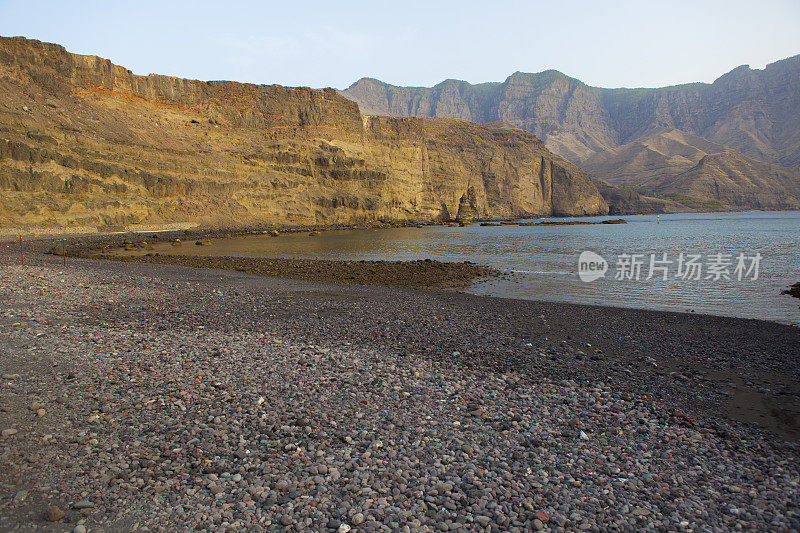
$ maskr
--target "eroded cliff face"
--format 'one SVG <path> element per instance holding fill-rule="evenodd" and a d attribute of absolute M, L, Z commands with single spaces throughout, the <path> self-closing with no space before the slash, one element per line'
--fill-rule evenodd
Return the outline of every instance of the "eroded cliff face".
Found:
<path fill-rule="evenodd" d="M 762 71 L 741 66 L 720 77 L 713 84 L 693 83 L 653 89 L 610 89 L 589 87 L 581 81 L 553 70 L 536 73 L 514 73 L 504 81 L 472 85 L 464 81 L 447 80 L 433 87 L 396 87 L 368 77 L 360 80 L 341 93 L 360 104 L 365 112 L 401 116 L 444 116 L 482 122 L 503 121 L 535 134 L 544 140 L 551 150 L 579 164 L 594 154 L 634 141 L 656 128 L 681 130 L 737 150 L 749 157 L 786 166 L 798 166 L 800 159 L 800 55 L 767 65 Z"/>
<path fill-rule="evenodd" d="M 612 120 L 590 87 L 559 72 L 551 70 L 535 74 L 516 72 L 501 83 L 487 83 L 474 85 L 458 80 L 447 80 L 431 88 L 419 87 L 399 87 L 386 84 L 374 79 L 363 78 L 341 93 L 360 104 L 363 112 L 388 116 L 445 117 L 481 122 L 502 121 L 546 139 L 549 148 L 565 158 L 578 162 L 596 152 L 618 145 L 617 135 L 612 126 Z"/>
<path fill-rule="evenodd" d="M 318 224 L 449 220 L 457 215 L 461 196 L 472 190 L 480 217 L 603 214 L 609 209 L 586 173 L 549 152 L 535 136 L 503 124 L 476 124 L 459 120 L 376 117 L 361 116 L 357 105 L 331 90 L 199 81 L 157 75 L 139 76 L 98 57 L 69 54 L 61 46 L 18 38 L 0 38 L 0 223 L 7 225 L 41 224 L 74 225 L 191 221 L 229 226 L 256 223 Z"/>
<path fill-rule="evenodd" d="M 715 203 L 722 206 L 735 209 L 792 210 L 800 209 L 800 169 L 767 164 L 747 157 L 735 151 L 706 155 L 696 165 L 684 172 L 658 181 L 654 184 L 654 188 L 665 196 L 670 197 L 685 195 L 711 206 Z"/>
<path fill-rule="evenodd" d="M 638 137 L 654 126 L 674 128 L 695 134 L 740 152 L 746 156 L 770 163 L 792 166 L 800 165 L 800 55 L 768 64 L 763 70 L 752 69 L 745 65 L 728 72 L 710 84 L 696 83 L 658 89 L 595 89 L 596 93 L 611 115 L 622 142 L 627 142 Z"/>
<path fill-rule="evenodd" d="M 640 207 L 644 211 L 680 208 L 669 198 L 678 198 L 688 207 L 706 209 L 784 208 L 792 205 L 796 196 L 793 182 L 781 177 L 793 175 L 800 159 L 800 55 L 770 64 L 763 71 L 740 66 L 710 84 L 696 83 L 653 89 L 606 89 L 589 87 L 580 81 L 553 70 L 533 74 L 515 73 L 502 82 L 472 85 L 463 81 L 447 80 L 431 88 L 390 86 L 373 79 L 361 79 L 342 93 L 372 113 L 405 116 L 445 116 L 485 122 L 500 120 L 533 133 L 545 141 L 547 148 L 589 171 L 592 177 L 608 183 L 600 187 L 605 199 L 617 213 Z M 759 194 L 741 187 L 740 165 L 708 165 L 687 175 L 716 182 L 717 187 L 696 187 L 696 180 L 683 176 L 706 155 L 734 152 L 755 162 L 746 165 L 752 181 L 763 185 Z M 660 200 L 636 198 L 636 191 L 671 195 Z"/>

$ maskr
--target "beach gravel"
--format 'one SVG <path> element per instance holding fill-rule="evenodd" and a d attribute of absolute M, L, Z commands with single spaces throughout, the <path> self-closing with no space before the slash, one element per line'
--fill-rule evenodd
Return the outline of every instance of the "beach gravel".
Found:
<path fill-rule="evenodd" d="M 488 299 L 393 289 L 347 287 L 169 266 L 74 261 L 66 270 L 44 258 L 38 266 L 0 266 L 0 399 L 3 433 L 0 443 L 0 530 L 27 530 L 60 520 L 60 530 L 351 531 L 577 531 L 632 530 L 666 531 L 799 530 L 800 470 L 796 443 L 709 411 L 720 397 L 695 384 L 655 370 L 648 360 L 596 357 L 595 339 L 515 339 L 513 331 L 497 332 L 490 323 L 446 344 L 424 323 L 453 318 L 446 303 L 453 297 L 474 304 Z M 396 315 L 376 314 L 369 300 L 379 294 L 395 303 Z M 502 339 L 503 362 L 471 338 Z M 635 361 L 647 379 L 675 385 L 642 384 L 629 372 Z M 417 336 L 413 343 L 391 331 L 401 327 Z M 362 328 L 363 342 L 339 321 Z M 412 301 L 421 305 L 414 317 L 403 307 Z M 790 365 L 779 358 L 766 366 Z"/>

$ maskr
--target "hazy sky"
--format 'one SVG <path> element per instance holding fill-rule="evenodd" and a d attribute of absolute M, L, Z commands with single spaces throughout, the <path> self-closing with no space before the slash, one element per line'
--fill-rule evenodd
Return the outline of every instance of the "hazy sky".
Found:
<path fill-rule="evenodd" d="M 710 81 L 742 63 L 760 69 L 770 62 L 800 53 L 800 0 L 712 0 L 620 1 L 584 0 L 451 2 L 405 0 L 360 2 L 307 0 L 271 2 L 215 1 L 70 1 L 0 0 L 0 36 L 20 35 L 61 44 L 73 52 L 103 56 L 140 74 L 157 73 L 205 80 L 228 79 L 247 82 L 344 88 L 364 75 L 400 85 L 432 85 L 450 77 L 474 82 L 501 81 L 515 71 L 535 72 L 553 68 L 596 86 L 659 86 L 696 81 Z"/>

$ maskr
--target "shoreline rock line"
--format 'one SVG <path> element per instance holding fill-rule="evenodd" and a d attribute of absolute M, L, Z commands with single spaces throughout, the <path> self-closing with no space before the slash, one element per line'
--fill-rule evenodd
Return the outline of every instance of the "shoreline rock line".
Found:
<path fill-rule="evenodd" d="M 129 256 L 110 254 L 96 257 L 117 261 L 168 264 L 196 268 L 206 268 L 222 270 L 233 270 L 245 273 L 276 277 L 291 278 L 313 281 L 425 289 L 464 288 L 479 279 L 501 276 L 501 272 L 487 267 L 468 262 L 455 263 L 430 260 L 400 261 L 343 261 L 319 259 L 279 258 L 257 258 L 210 256 L 187 256 L 156 254 Z"/>

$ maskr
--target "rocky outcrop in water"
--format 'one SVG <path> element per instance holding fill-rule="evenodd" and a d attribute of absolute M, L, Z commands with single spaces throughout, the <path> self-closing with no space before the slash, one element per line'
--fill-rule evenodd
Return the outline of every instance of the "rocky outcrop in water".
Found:
<path fill-rule="evenodd" d="M 481 214 L 478 209 L 478 205 L 474 187 L 472 186 L 468 188 L 466 193 L 461 196 L 459 203 L 458 211 L 456 216 L 456 220 L 463 222 L 473 221 L 481 218 Z"/>
<path fill-rule="evenodd" d="M 448 220 L 457 216 L 461 197 L 472 189 L 476 210 L 486 217 L 603 214 L 609 209 L 589 177 L 574 165 L 550 153 L 536 136 L 504 124 L 477 124 L 457 120 L 362 116 L 357 105 L 332 90 L 189 80 L 159 75 L 139 76 L 102 58 L 72 54 L 57 45 L 17 38 L 0 38 L 0 224 L 115 224 L 196 221 L 227 226 L 256 223 L 321 224 Z"/>

